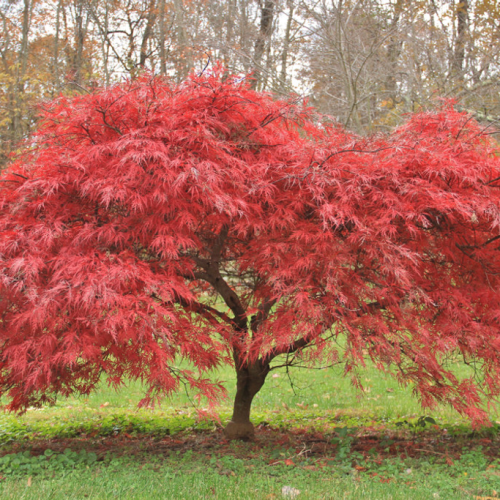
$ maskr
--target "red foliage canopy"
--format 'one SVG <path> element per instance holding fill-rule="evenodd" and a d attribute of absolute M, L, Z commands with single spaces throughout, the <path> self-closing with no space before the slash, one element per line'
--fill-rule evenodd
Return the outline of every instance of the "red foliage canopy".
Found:
<path fill-rule="evenodd" d="M 382 368 L 393 372 L 403 384 L 412 383 L 424 406 L 445 400 L 477 423 L 486 419 L 481 399 L 498 395 L 500 388 L 500 228 L 500 166 L 489 138 L 470 117 L 447 106 L 438 112 L 417 114 L 388 137 L 359 138 L 335 125 L 327 125 L 309 108 L 250 90 L 247 84 L 214 72 L 177 85 L 163 79 L 147 77 L 84 96 L 57 99 L 44 108 L 42 124 L 27 153 L 4 173 L 0 187 L 0 392 L 10 395 L 10 409 L 19 410 L 45 402 L 57 394 L 89 393 L 103 372 L 117 385 L 125 378 L 141 378 L 149 389 L 146 400 L 174 391 L 183 379 L 213 399 L 221 388 L 204 378 L 204 372 L 233 358 L 238 372 L 258 363 L 267 372 L 275 356 L 288 353 L 287 362 L 342 361 L 353 374 L 368 355 Z M 457 357 L 473 364 L 480 379 L 458 380 L 446 362 Z M 177 367 L 179 358 L 190 360 L 191 371 Z M 337 337 L 344 337 L 342 354 L 335 348 Z"/>

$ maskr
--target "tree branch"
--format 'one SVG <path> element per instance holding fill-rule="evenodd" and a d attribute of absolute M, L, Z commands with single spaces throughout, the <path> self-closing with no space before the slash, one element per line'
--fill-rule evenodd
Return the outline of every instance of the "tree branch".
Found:
<path fill-rule="evenodd" d="M 275 348 L 266 356 L 266 360 L 269 362 L 276 357 L 282 354 L 288 354 L 296 352 L 302 349 L 307 346 L 311 341 L 303 338 L 297 340 L 288 346 L 281 348 Z"/>
<path fill-rule="evenodd" d="M 193 277 L 208 282 L 217 291 L 224 301 L 234 314 L 233 325 L 241 331 L 246 331 L 247 327 L 247 321 L 246 310 L 235 291 L 229 285 L 222 276 L 219 269 L 223 248 L 229 232 L 228 226 L 224 226 L 221 231 L 217 236 L 211 251 L 210 259 L 203 259 L 194 255 L 190 255 L 196 265 L 204 270 L 203 272 L 197 271 L 193 272 Z"/>
<path fill-rule="evenodd" d="M 235 325 L 234 321 L 226 314 L 208 305 L 201 303 L 197 301 L 188 301 L 184 299 L 179 297 L 176 301 L 177 303 L 189 311 L 197 313 L 210 320 L 218 323 L 216 318 L 213 316 L 215 316 L 221 319 L 226 323 L 234 327 Z"/>
<path fill-rule="evenodd" d="M 253 316 L 252 315 L 250 326 L 251 324 L 251 329 L 254 334 L 257 331 L 259 327 L 267 318 L 272 307 L 276 304 L 277 300 L 273 299 L 265 298 L 263 302 L 259 305 L 259 312 Z"/>
<path fill-rule="evenodd" d="M 108 123 L 106 116 L 106 111 L 100 109 L 96 109 L 97 112 L 103 115 L 103 121 L 104 125 L 118 133 L 121 137 L 123 135 L 122 131 L 118 128 Z"/>

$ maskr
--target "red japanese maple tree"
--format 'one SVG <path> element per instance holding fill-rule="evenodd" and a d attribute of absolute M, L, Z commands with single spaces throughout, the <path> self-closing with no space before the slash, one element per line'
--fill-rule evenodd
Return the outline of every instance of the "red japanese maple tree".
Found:
<path fill-rule="evenodd" d="M 212 400 L 223 390 L 205 374 L 222 363 L 233 363 L 238 380 L 233 416 L 225 431 L 229 437 L 251 437 L 250 406 L 274 364 L 343 362 L 351 374 L 369 358 L 404 384 L 411 384 L 424 406 L 446 401 L 477 423 L 488 421 L 483 404 L 500 392 L 500 165 L 487 134 L 470 117 L 447 106 L 437 112 L 417 114 L 388 137 L 361 138 L 325 122 L 309 108 L 250 90 L 246 82 L 226 77 L 218 69 L 209 75 L 194 76 L 179 86 L 165 79 L 146 77 L 83 96 L 58 99 L 44 106 L 42 124 L 25 154 L 3 173 L 0 186 L 0 392 L 10 398 L 9 410 L 19 411 L 54 400 L 55 395 L 92 392 L 104 372 L 111 383 L 118 385 L 125 379 L 141 379 L 148 388 L 145 401 L 165 396 L 185 381 Z M 457 357 L 476 366 L 476 378 L 458 379 L 446 362 Z M 191 369 L 178 368 L 179 359 L 188 359 Z M 336 339 L 343 338 L 341 354 Z"/>

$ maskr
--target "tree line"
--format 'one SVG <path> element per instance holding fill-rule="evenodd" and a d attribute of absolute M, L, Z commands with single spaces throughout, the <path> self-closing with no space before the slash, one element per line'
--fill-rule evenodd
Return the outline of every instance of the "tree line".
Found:
<path fill-rule="evenodd" d="M 246 74 L 253 71 L 252 87 L 282 95 L 295 92 L 308 98 L 320 112 L 330 114 L 349 129 L 361 134 L 388 130 L 399 123 L 402 115 L 435 105 L 436 97 L 455 98 L 461 107 L 492 123 L 499 113 L 500 5 L 493 0 L 263 0 L 0 0 L 0 163 L 5 163 L 20 141 L 30 136 L 37 119 L 36 102 L 61 94 L 84 93 L 97 86 L 108 86 L 127 77 L 135 78 L 144 70 L 168 75 L 176 81 L 183 81 L 192 70 L 199 71 L 219 59 L 232 72 Z"/>

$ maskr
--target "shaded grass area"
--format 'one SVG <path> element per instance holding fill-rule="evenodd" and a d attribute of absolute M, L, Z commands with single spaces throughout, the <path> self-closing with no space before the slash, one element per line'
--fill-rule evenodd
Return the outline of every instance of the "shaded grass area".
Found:
<path fill-rule="evenodd" d="M 400 388 L 392 378 L 369 366 L 362 373 L 364 395 L 353 389 L 338 366 L 327 370 L 296 371 L 289 374 L 282 370 L 273 371 L 254 404 L 253 420 L 258 426 L 256 441 L 248 443 L 231 443 L 224 440 L 220 428 L 230 416 L 231 399 L 234 393 L 234 376 L 229 367 L 222 370 L 215 377 L 225 382 L 229 394 L 218 410 L 220 420 L 200 419 L 191 395 L 179 393 L 154 410 L 136 408 L 144 393 L 139 383 L 132 383 L 118 392 L 103 384 L 98 392 L 88 397 L 61 399 L 56 406 L 31 411 L 19 418 L 6 414 L 0 415 L 0 455 L 0 498 L 254 498 L 263 499 L 284 498 L 281 489 L 288 486 L 301 492 L 297 498 L 345 498 L 394 499 L 500 497 L 500 449 L 498 413 L 491 411 L 492 427 L 473 431 L 468 422 L 446 406 L 423 411 L 408 388 Z"/>

